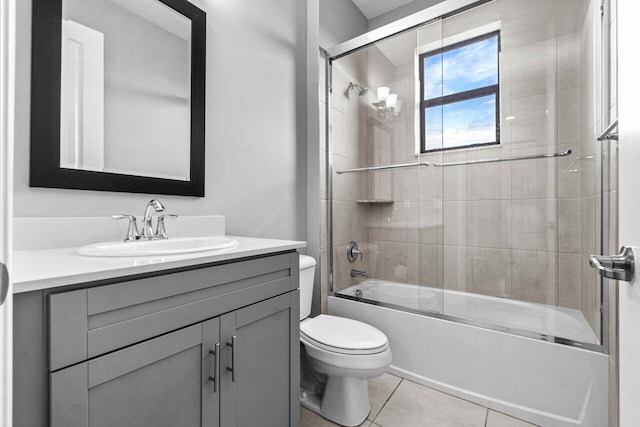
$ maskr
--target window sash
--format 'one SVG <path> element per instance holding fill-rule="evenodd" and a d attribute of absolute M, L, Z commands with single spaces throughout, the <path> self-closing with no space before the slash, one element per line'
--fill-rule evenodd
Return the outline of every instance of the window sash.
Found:
<path fill-rule="evenodd" d="M 499 93 L 499 84 L 494 84 L 496 85 L 487 86 L 453 94 L 421 101 L 421 108 L 423 109 L 436 106 L 449 104 L 472 99 L 488 95 L 495 94 L 496 96 L 496 101 Z"/>
<path fill-rule="evenodd" d="M 426 58 L 438 55 L 442 55 L 446 52 L 453 50 L 497 36 L 498 39 L 497 48 L 498 55 L 501 49 L 500 38 L 500 31 L 498 30 L 431 51 L 419 55 L 420 93 L 420 152 L 425 153 L 466 148 L 489 145 L 495 145 L 500 144 L 500 131 L 499 74 L 499 62 L 497 71 L 498 75 L 498 83 L 496 84 L 438 97 L 424 99 L 424 60 Z M 489 95 L 495 94 L 496 133 L 495 141 L 470 144 L 451 147 L 446 147 L 426 150 L 426 132 L 425 113 L 427 108 L 455 103 Z"/>

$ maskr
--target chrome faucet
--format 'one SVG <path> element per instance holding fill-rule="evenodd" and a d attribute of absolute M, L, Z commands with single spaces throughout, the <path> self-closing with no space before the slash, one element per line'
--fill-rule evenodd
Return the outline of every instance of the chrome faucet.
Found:
<path fill-rule="evenodd" d="M 165 210 L 165 208 L 161 202 L 156 199 L 151 199 L 146 206 L 143 219 L 142 228 L 141 238 L 145 239 L 150 240 L 156 237 L 156 234 L 153 229 L 152 218 L 154 212 L 161 212 Z"/>
<path fill-rule="evenodd" d="M 360 270 L 352 269 L 350 275 L 351 273 L 351 277 L 361 277 L 365 279 L 369 278 L 368 277 L 365 271 Z"/>
<path fill-rule="evenodd" d="M 124 240 L 126 242 L 131 242 L 143 239 L 147 240 L 158 239 L 168 239 L 164 221 L 166 217 L 172 219 L 178 218 L 178 215 L 170 214 L 165 214 L 158 217 L 156 229 L 154 230 L 152 221 L 154 212 L 162 212 L 166 209 L 161 202 L 153 198 L 146 206 L 143 219 L 142 228 L 142 233 L 139 233 L 136 222 L 136 217 L 133 215 L 120 214 L 111 216 L 111 218 L 116 220 L 123 219 L 129 219 L 129 224 L 126 236 Z"/>

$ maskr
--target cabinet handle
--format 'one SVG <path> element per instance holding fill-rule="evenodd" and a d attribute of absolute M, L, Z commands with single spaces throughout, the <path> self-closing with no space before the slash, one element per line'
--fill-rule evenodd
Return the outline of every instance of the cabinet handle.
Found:
<path fill-rule="evenodd" d="M 232 354 L 231 367 L 227 367 L 227 371 L 230 371 L 232 374 L 232 382 L 235 382 L 236 374 L 236 368 L 237 340 L 237 336 L 233 334 L 231 341 L 232 342 L 227 342 L 227 346 L 231 346 Z"/>
<path fill-rule="evenodd" d="M 209 380 L 213 382 L 214 386 L 214 393 L 218 393 L 218 379 L 220 376 L 220 359 L 219 355 L 220 349 L 220 343 L 216 343 L 213 350 L 209 350 L 209 353 L 213 355 L 214 359 L 214 376 L 209 376 Z"/>

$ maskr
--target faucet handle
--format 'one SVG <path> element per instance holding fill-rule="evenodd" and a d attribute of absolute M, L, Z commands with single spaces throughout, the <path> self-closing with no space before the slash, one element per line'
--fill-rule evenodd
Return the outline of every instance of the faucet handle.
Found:
<path fill-rule="evenodd" d="M 351 241 L 348 246 L 347 249 L 347 257 L 350 263 L 354 263 L 357 259 L 359 255 L 362 261 L 363 255 L 361 251 L 359 250 L 357 242 L 353 241 Z"/>
<path fill-rule="evenodd" d="M 166 239 L 168 238 L 165 227 L 164 220 L 166 218 L 174 219 L 178 218 L 178 215 L 172 214 L 163 214 L 158 217 L 157 230 L 154 237 L 157 238 Z"/>
<path fill-rule="evenodd" d="M 127 233 L 124 239 L 125 242 L 140 240 L 140 236 L 137 227 L 136 217 L 133 215 L 121 214 L 117 214 L 110 217 L 115 220 L 125 219 L 129 219 L 128 230 L 127 228 Z"/>

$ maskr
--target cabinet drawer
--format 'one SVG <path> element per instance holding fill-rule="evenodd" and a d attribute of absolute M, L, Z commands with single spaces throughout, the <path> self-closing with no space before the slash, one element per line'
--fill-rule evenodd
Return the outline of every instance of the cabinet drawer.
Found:
<path fill-rule="evenodd" d="M 298 288 L 298 252 L 278 255 L 172 273 L 96 287 L 49 295 L 49 320 L 50 370 L 53 371 L 219 315 Z"/>

